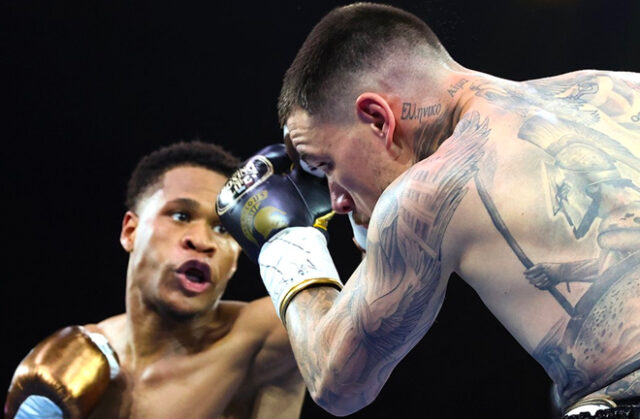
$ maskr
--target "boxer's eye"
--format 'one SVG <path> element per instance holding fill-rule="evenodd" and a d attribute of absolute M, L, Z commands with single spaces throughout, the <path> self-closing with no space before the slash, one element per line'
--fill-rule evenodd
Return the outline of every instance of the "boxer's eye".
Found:
<path fill-rule="evenodd" d="M 331 169 L 331 167 L 328 163 L 321 161 L 317 162 L 315 162 L 312 164 L 308 162 L 307 163 L 312 171 L 321 171 L 325 172 L 325 173 Z"/>
<path fill-rule="evenodd" d="M 328 174 L 332 171 L 333 167 L 333 165 L 327 162 L 318 162 L 315 166 L 317 169 L 322 171 L 326 174 Z"/>
<path fill-rule="evenodd" d="M 183 211 L 174 211 L 171 215 L 172 219 L 179 222 L 186 222 L 190 221 L 190 217 L 188 213 Z"/>
<path fill-rule="evenodd" d="M 222 225 L 221 224 L 217 224 L 212 227 L 213 231 L 218 234 L 227 234 L 228 232 L 226 228 Z"/>

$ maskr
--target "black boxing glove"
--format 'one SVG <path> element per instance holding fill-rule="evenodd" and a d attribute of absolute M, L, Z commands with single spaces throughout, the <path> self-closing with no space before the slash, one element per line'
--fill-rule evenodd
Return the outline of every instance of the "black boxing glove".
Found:
<path fill-rule="evenodd" d="M 304 171 L 316 177 L 322 178 L 326 176 L 323 171 L 317 168 L 311 167 L 302 160 L 300 160 L 299 156 L 291 141 L 287 125 L 283 125 L 283 139 L 286 151 L 290 158 Z M 366 251 L 367 227 L 356 224 L 351 211 L 348 215 L 353 234 L 353 242 L 363 255 Z"/>
<path fill-rule="evenodd" d="M 232 175 L 223 187 L 216 202 L 216 210 L 223 225 L 241 246 L 250 259 L 256 262 L 262 245 L 271 237 L 285 228 L 296 226 L 314 226 L 326 234 L 328 221 L 333 215 L 326 180 L 313 176 L 294 166 L 286 152 L 284 144 L 274 144 L 263 149 L 248 159 Z"/>
<path fill-rule="evenodd" d="M 265 148 L 244 162 L 225 184 L 216 201 L 216 210 L 222 223 L 251 259 L 259 262 L 263 280 L 282 321 L 288 304 L 297 293 L 309 286 L 328 285 L 341 289 L 342 285 L 327 249 L 327 224 L 333 214 L 326 180 L 305 172 L 288 157 L 284 144 L 275 144 Z M 267 243 L 270 250 L 264 254 Z"/>

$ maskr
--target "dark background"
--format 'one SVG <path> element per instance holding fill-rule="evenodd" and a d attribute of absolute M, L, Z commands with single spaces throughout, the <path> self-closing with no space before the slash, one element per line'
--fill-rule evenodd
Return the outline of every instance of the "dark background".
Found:
<path fill-rule="evenodd" d="M 2 1 L 0 8 L 1 83 L 2 193 L 3 221 L 2 338 L 3 353 L 0 386 L 8 387 L 13 369 L 33 345 L 53 331 L 67 325 L 96 322 L 123 311 L 126 257 L 118 242 L 126 179 L 139 158 L 159 146 L 196 137 L 222 145 L 244 158 L 262 146 L 282 139 L 276 116 L 276 102 L 282 76 L 312 26 L 340 1 L 257 2 L 57 1 Z M 503 0 L 487 2 L 427 0 L 391 2 L 420 16 L 431 25 L 455 59 L 466 67 L 517 81 L 585 68 L 640 71 L 640 1 Z M 456 277 L 451 282 L 443 309 L 433 329 L 396 369 L 374 404 L 352 416 L 362 418 L 408 417 L 413 418 L 550 418 L 549 382 L 542 369 L 512 339 L 465 284 Z M 333 221 L 331 248 L 344 279 L 358 262 L 345 219 Z M 246 300 L 265 295 L 255 267 L 245 258 L 225 297 Z M 302 418 L 330 417 L 307 398 Z"/>

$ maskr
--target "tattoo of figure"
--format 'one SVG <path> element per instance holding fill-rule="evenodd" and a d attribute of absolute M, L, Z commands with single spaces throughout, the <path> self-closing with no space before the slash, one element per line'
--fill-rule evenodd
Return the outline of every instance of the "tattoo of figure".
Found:
<path fill-rule="evenodd" d="M 546 335 L 534 352 L 534 356 L 543 366 L 555 383 L 562 400 L 569 401 L 619 380 L 640 367 L 640 355 L 635 342 L 640 342 L 640 280 L 640 159 L 632 151 L 637 137 L 621 134 L 614 138 L 602 132 L 565 118 L 557 117 L 552 120 L 536 114 L 523 123 L 518 134 L 520 138 L 538 147 L 549 156 L 544 160 L 542 174 L 551 200 L 552 216 L 562 216 L 576 241 L 593 240 L 599 255 L 592 259 L 569 261 L 561 263 L 541 262 L 524 271 L 525 278 L 538 289 L 546 290 L 560 283 L 565 283 L 570 293 L 569 282 L 589 283 L 589 287 L 580 295 L 570 318 L 561 319 Z"/>

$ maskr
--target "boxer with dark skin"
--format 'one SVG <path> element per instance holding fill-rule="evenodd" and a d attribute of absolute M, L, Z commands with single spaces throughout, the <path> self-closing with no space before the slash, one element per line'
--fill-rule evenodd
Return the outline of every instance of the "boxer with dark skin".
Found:
<path fill-rule="evenodd" d="M 119 371 L 98 397 L 96 405 L 83 412 L 76 412 L 72 417 L 111 418 L 299 418 L 304 395 L 304 385 L 296 366 L 286 333 L 268 297 L 249 302 L 220 300 L 225 288 L 235 271 L 240 248 L 221 224 L 214 210 L 214 202 L 228 175 L 239 162 L 219 147 L 209 144 L 194 142 L 176 144 L 153 153 L 142 160 L 130 180 L 127 201 L 128 209 L 123 219 L 120 241 L 129 258 L 126 280 L 126 312 L 80 329 L 84 333 L 92 332 L 105 337 L 118 360 Z M 26 387 L 23 370 L 21 378 L 17 372 L 4 412 L 14 412 L 25 395 L 11 394 Z M 28 360 L 21 364 L 42 370 L 44 366 Z M 54 377 L 64 388 L 66 378 Z M 74 331 L 59 334 L 63 339 Z M 60 349 L 61 357 L 69 351 Z"/>
<path fill-rule="evenodd" d="M 496 317 L 532 357 L 542 365 L 554 383 L 556 402 L 566 414 L 612 408 L 616 405 L 638 403 L 640 389 L 640 74 L 589 70 L 517 83 L 465 68 L 453 60 L 426 24 L 407 12 L 387 6 L 362 3 L 336 9 L 323 18 L 309 34 L 285 76 L 279 102 L 280 122 L 287 127 L 288 146 L 308 167 L 325 172 L 335 213 L 351 213 L 358 224 L 367 227 L 366 256 L 340 292 L 334 285 L 295 288 L 295 296 L 280 306 L 301 373 L 314 400 L 334 415 L 347 415 L 373 402 L 397 364 L 430 329 L 444 301 L 448 278 L 455 272 L 471 286 Z M 290 296 L 279 273 L 288 261 L 277 258 L 271 248 L 283 252 L 294 246 L 305 248 L 307 237 L 316 233 L 307 227 L 309 233 L 273 237 L 261 248 L 260 268 L 268 290 Z M 307 247 L 310 267 L 318 247 Z"/>

